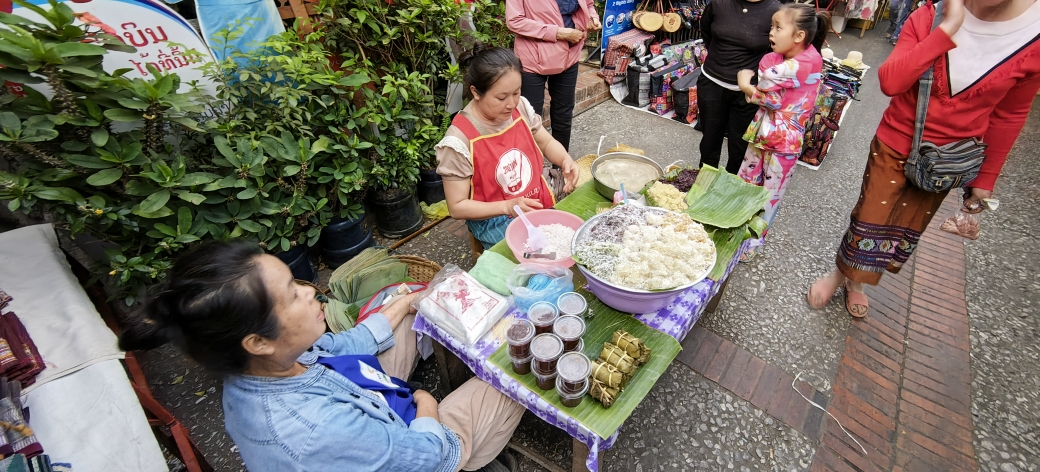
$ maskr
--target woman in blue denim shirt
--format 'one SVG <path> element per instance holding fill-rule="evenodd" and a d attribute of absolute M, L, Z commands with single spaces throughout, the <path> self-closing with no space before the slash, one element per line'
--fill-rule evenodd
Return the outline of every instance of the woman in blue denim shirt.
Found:
<path fill-rule="evenodd" d="M 413 295 L 403 296 L 352 329 L 338 334 L 325 333 L 324 311 L 312 287 L 296 283 L 285 263 L 245 243 L 215 243 L 204 245 L 178 259 L 159 292 L 148 304 L 146 322 L 125 332 L 119 343 L 126 350 L 153 347 L 168 340 L 208 370 L 226 375 L 223 394 L 225 426 L 250 471 L 410 471 L 503 470 L 508 459 L 496 460 L 522 416 L 524 408 L 479 379 L 472 379 L 440 402 L 423 390 L 414 390 L 414 419 L 407 423 L 379 392 L 362 387 L 337 371 L 320 364 L 321 359 L 347 355 L 375 355 L 387 375 L 408 379 L 417 361 L 416 334 L 410 329 L 415 312 L 409 307 Z M 385 378 L 376 372 L 372 378 Z"/>

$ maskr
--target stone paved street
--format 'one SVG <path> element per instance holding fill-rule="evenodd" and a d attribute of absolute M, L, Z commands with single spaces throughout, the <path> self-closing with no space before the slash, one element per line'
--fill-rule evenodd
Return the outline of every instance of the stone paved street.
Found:
<path fill-rule="evenodd" d="M 811 281 L 833 267 L 834 253 L 856 198 L 870 140 L 888 100 L 880 91 L 875 70 L 892 49 L 882 36 L 885 23 L 859 37 L 859 29 L 829 39 L 837 57 L 858 49 L 872 67 L 820 171 L 798 167 L 764 250 L 750 263 L 736 268 L 718 310 L 704 316 L 684 343 L 684 350 L 622 429 L 616 445 L 602 456 L 602 471 L 694 470 L 786 471 L 809 470 L 939 470 L 1040 471 L 1040 332 L 1036 311 L 1040 306 L 1040 280 L 1034 270 L 1040 258 L 1040 221 L 1035 214 L 1040 195 L 1040 176 L 1035 170 L 1040 144 L 1040 101 L 1034 102 L 1030 118 L 996 186 L 1001 209 L 983 216 L 981 239 L 965 244 L 957 237 L 927 232 L 921 252 L 898 278 L 886 276 L 883 284 L 871 289 L 871 317 L 865 321 L 850 321 L 838 295 L 824 310 L 810 310 L 804 296 Z M 234 447 L 223 431 L 219 380 L 205 374 L 166 347 L 148 354 L 146 368 L 156 394 L 189 428 L 208 460 L 220 471 L 244 470 Z M 618 141 L 643 150 L 664 165 L 679 160 L 696 164 L 699 134 L 690 128 L 606 101 L 575 118 L 572 145 L 574 158 L 594 152 L 604 134 L 604 150 Z M 401 251 L 468 268 L 472 265 L 466 228 L 449 220 L 402 246 Z M 570 468 L 570 438 L 528 414 L 514 441 L 546 458 L 553 466 Z M 834 413 L 868 451 L 867 455 L 826 416 L 811 407 L 791 388 L 791 380 L 801 373 L 800 391 Z M 445 393 L 432 362 L 423 362 L 419 377 L 437 396 Z M 522 471 L 546 470 L 536 461 L 522 457 Z"/>

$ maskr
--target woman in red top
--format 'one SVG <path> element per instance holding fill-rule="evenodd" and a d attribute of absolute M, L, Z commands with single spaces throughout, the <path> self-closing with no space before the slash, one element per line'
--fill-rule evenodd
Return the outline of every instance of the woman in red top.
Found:
<path fill-rule="evenodd" d="M 486 249 L 500 241 L 511 218 L 516 216 L 515 205 L 525 212 L 555 206 L 554 195 L 542 175 L 543 157 L 563 170 L 566 183 L 563 191 L 570 192 L 574 189 L 579 173 L 576 163 L 560 143 L 542 127 L 540 117 L 521 95 L 521 63 L 511 50 L 478 45 L 471 51 L 460 56 L 460 64 L 467 70 L 463 81 L 467 98 L 472 98 L 469 104 L 455 116 L 443 139 L 435 146 L 438 162 L 438 172 L 442 177 L 448 210 L 453 218 L 465 220 L 471 232 Z"/>
<path fill-rule="evenodd" d="M 979 175 L 965 191 L 965 211 L 979 211 L 981 199 L 989 198 L 1006 157 L 1025 122 L 1033 99 L 1040 87 L 1040 2 L 1036 0 L 945 0 L 940 25 L 932 31 L 936 10 L 932 5 L 918 9 L 909 18 L 893 52 L 878 71 L 882 92 L 892 97 L 873 140 L 864 175 L 860 197 L 851 215 L 851 223 L 841 242 L 834 271 L 814 282 L 807 296 L 812 307 L 823 308 L 838 287 L 844 285 L 846 308 L 853 317 L 865 317 L 869 304 L 860 284 L 877 284 L 885 270 L 896 273 L 912 254 L 920 237 L 948 192 L 930 193 L 915 187 L 904 178 L 903 168 L 912 146 L 919 78 L 933 63 L 935 76 L 922 140 L 942 145 L 974 136 L 989 145 Z"/>

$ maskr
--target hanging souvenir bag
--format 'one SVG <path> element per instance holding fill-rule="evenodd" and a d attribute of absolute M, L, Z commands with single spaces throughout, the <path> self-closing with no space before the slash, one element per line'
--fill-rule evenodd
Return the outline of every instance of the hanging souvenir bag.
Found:
<path fill-rule="evenodd" d="M 645 63 L 644 65 L 637 56 L 629 65 L 627 72 L 627 79 L 628 93 L 621 103 L 630 106 L 644 107 L 648 105 L 650 101 L 649 97 L 650 85 L 650 74 Z"/>
<path fill-rule="evenodd" d="M 973 137 L 940 146 L 929 142 L 922 142 L 922 138 L 933 79 L 934 65 L 925 72 L 920 81 L 914 133 L 911 152 L 904 168 L 904 174 L 913 185 L 924 190 L 937 193 L 947 191 L 951 189 L 964 187 L 976 178 L 985 157 L 986 144 Z M 937 27 L 942 17 L 943 1 L 935 5 L 936 12 L 932 27 L 933 31 Z"/>
<path fill-rule="evenodd" d="M 675 81 L 672 85 L 672 100 L 675 111 L 673 119 L 679 122 L 688 124 L 693 122 L 697 117 L 696 86 L 697 81 L 700 76 L 700 70 L 698 69 Z"/>
<path fill-rule="evenodd" d="M 661 0 L 645 0 L 636 10 L 632 17 L 633 23 L 638 29 L 649 32 L 655 32 L 661 29 L 664 24 L 663 8 L 661 4 Z"/>

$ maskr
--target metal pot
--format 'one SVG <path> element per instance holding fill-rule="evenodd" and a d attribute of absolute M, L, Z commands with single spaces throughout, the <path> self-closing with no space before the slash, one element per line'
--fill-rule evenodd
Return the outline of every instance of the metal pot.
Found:
<path fill-rule="evenodd" d="M 664 171 L 659 164 L 649 158 L 636 154 L 621 152 L 614 152 L 601 155 L 591 164 L 591 171 L 597 192 L 608 199 L 613 200 L 615 192 L 620 191 L 620 188 L 614 188 L 603 183 L 597 175 L 598 166 L 607 161 L 621 159 L 634 161 L 652 166 L 657 172 L 657 176 L 655 180 L 664 175 Z M 632 193 L 638 192 L 642 189 L 642 185 L 640 188 L 628 188 L 626 190 Z"/>

